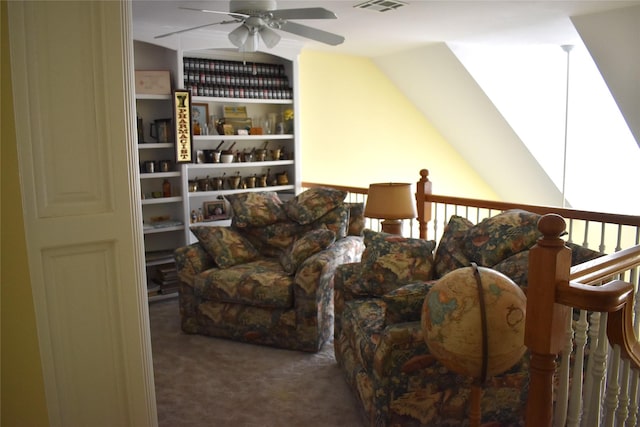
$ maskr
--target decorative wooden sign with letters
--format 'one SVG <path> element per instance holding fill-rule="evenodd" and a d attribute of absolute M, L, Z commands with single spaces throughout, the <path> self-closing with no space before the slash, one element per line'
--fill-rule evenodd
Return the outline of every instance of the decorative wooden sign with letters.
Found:
<path fill-rule="evenodd" d="M 175 148 L 176 152 L 176 162 L 181 163 L 192 162 L 192 140 L 191 117 L 191 92 L 184 90 L 175 90 L 173 94 L 173 98 L 175 122 L 176 142 Z"/>

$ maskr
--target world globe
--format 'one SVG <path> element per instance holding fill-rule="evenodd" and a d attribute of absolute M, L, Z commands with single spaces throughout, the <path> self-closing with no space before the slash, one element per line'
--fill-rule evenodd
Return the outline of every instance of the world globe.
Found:
<path fill-rule="evenodd" d="M 482 327 L 481 308 L 477 282 L 474 273 L 473 267 L 465 267 L 450 272 L 437 281 L 426 296 L 423 304 L 421 322 L 425 340 L 431 353 L 447 368 L 457 373 L 481 379 L 483 362 Z M 488 344 L 486 377 L 496 375 L 509 369 L 521 358 L 526 350 L 524 343 L 524 332 L 526 308 L 526 295 L 511 279 L 499 272 L 485 267 L 477 267 L 482 285 L 486 311 L 487 337 Z"/>

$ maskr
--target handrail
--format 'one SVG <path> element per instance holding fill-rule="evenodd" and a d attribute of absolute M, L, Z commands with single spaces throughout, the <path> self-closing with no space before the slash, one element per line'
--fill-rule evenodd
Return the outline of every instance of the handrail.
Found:
<path fill-rule="evenodd" d="M 619 345 L 622 357 L 630 361 L 634 369 L 640 369 L 640 342 L 638 338 L 635 334 L 635 330 L 633 324 L 633 311 L 634 295 L 631 291 L 627 296 L 624 304 L 621 309 L 609 314 L 607 328 L 607 335 L 612 345 Z"/>
<path fill-rule="evenodd" d="M 364 194 L 368 194 L 368 188 L 356 187 L 346 186 L 331 184 L 326 184 L 309 182 L 303 181 L 300 186 L 304 188 L 309 188 L 328 187 L 349 192 L 349 193 Z"/>
<path fill-rule="evenodd" d="M 504 210 L 515 209 L 520 209 L 543 215 L 551 213 L 555 213 L 565 218 L 616 224 L 634 226 L 640 227 L 640 216 L 588 211 L 582 210 L 541 205 L 533 205 L 518 203 L 495 201 L 439 195 L 428 193 L 420 194 L 421 183 L 428 182 L 428 171 L 424 169 L 421 173 L 421 179 L 418 183 L 418 192 L 416 195 L 418 201 L 431 202 L 472 207 L 486 209 Z"/>
<path fill-rule="evenodd" d="M 593 285 L 622 272 L 626 271 L 635 266 L 640 265 L 640 245 L 638 245 L 607 255 L 589 261 L 571 268 L 570 281 L 578 281 L 582 284 L 587 285 Z"/>
<path fill-rule="evenodd" d="M 640 217 L 638 216 L 600 212 L 588 211 L 540 205 L 530 205 L 526 204 L 465 198 L 439 195 L 432 194 L 425 197 L 425 201 L 481 208 L 501 210 L 518 209 L 526 210 L 530 212 L 541 214 L 556 213 L 566 218 L 611 223 L 633 226 L 640 226 Z"/>

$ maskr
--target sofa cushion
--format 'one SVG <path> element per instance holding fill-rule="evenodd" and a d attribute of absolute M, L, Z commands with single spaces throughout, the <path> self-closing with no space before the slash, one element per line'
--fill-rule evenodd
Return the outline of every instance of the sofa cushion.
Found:
<path fill-rule="evenodd" d="M 254 246 L 262 255 L 269 256 L 278 256 L 282 251 L 287 249 L 295 240 L 299 236 L 308 230 L 308 226 L 303 226 L 290 220 L 287 220 L 260 227 L 247 227 L 239 229 L 242 235 L 249 239 Z"/>
<path fill-rule="evenodd" d="M 526 290 L 528 283 L 528 266 L 529 250 L 525 250 L 509 257 L 496 264 L 492 268 L 506 275 L 518 285 L 521 289 Z"/>
<path fill-rule="evenodd" d="M 392 291 L 382 296 L 382 299 L 386 304 L 385 323 L 387 325 L 395 323 L 415 321 L 420 321 L 423 303 L 425 298 L 435 281 L 428 281 L 426 282 L 416 282 L 407 284 Z"/>
<path fill-rule="evenodd" d="M 230 204 L 233 212 L 232 225 L 236 227 L 241 228 L 252 226 L 263 226 L 275 223 L 284 220 L 286 216 L 282 208 L 283 203 L 279 198 L 276 192 L 248 192 L 231 194 L 224 196 Z"/>
<path fill-rule="evenodd" d="M 592 250 L 583 246 L 571 242 L 567 242 L 564 244 L 572 250 L 572 259 L 571 264 L 572 266 L 580 264 L 594 259 L 605 255 L 605 253 L 600 252 Z"/>
<path fill-rule="evenodd" d="M 330 188 L 318 187 L 306 190 L 294 198 L 287 201 L 284 205 L 284 210 L 289 218 L 301 224 L 310 224 L 338 206 L 342 205 L 348 192 Z"/>
<path fill-rule="evenodd" d="M 431 280 L 433 273 L 433 253 L 435 242 L 422 239 L 408 238 L 396 235 L 365 229 L 364 234 L 365 251 L 362 256 L 361 278 L 370 295 L 381 296 L 392 290 L 412 281 L 422 281 Z"/>
<path fill-rule="evenodd" d="M 194 288 L 201 294 L 204 299 L 259 307 L 280 308 L 289 308 L 293 306 L 293 278 L 284 272 L 277 259 L 261 259 L 254 261 L 236 265 L 225 269 L 214 268 L 206 271 L 197 276 L 194 281 Z"/>
<path fill-rule="evenodd" d="M 364 203 L 345 203 L 345 205 L 349 210 L 349 224 L 347 234 L 355 236 L 362 236 L 365 226 L 364 207 Z"/>
<path fill-rule="evenodd" d="M 290 274 L 294 274 L 302 262 L 314 254 L 319 252 L 329 247 L 335 240 L 335 233 L 324 226 L 323 227 L 306 233 L 298 239 L 293 242 L 290 246 L 280 257 L 280 262 L 284 271 Z"/>
<path fill-rule="evenodd" d="M 452 214 L 444 230 L 435 253 L 434 265 L 436 278 L 442 277 L 453 270 L 463 267 L 469 266 L 470 262 L 464 250 L 465 240 L 466 233 L 472 228 L 474 224 L 466 218 Z"/>
<path fill-rule="evenodd" d="M 228 227 L 191 226 L 190 229 L 203 247 L 212 258 L 218 267 L 225 268 L 239 264 L 249 262 L 258 259 L 260 255 L 247 239 L 242 236 L 238 231 Z"/>
<path fill-rule="evenodd" d="M 524 290 L 528 287 L 528 266 L 530 250 L 525 250 L 509 257 L 492 267 L 494 269 L 506 275 Z M 604 255 L 603 253 L 592 250 L 576 244 L 568 242 L 564 244 L 572 250 L 572 255 L 571 266 L 577 265 Z"/>
<path fill-rule="evenodd" d="M 506 211 L 484 220 L 470 229 L 465 236 L 465 251 L 470 260 L 482 266 L 491 267 L 514 254 L 529 249 L 541 235 L 537 227 L 537 223 L 541 215 L 517 209 Z"/>
<path fill-rule="evenodd" d="M 349 208 L 342 204 L 329 211 L 318 219 L 307 226 L 313 229 L 320 228 L 324 226 L 335 233 L 336 239 L 341 239 L 347 236 L 349 221 Z"/>

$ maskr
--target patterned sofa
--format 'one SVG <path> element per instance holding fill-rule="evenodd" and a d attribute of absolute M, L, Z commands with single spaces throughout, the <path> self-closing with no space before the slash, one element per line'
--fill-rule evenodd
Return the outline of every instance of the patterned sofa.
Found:
<path fill-rule="evenodd" d="M 345 192 L 332 189 L 318 188 L 308 190 L 283 203 L 275 192 L 239 193 L 226 197 L 233 213 L 231 227 L 191 226 L 192 230 L 199 242 L 175 250 L 175 257 L 180 283 L 179 298 L 182 329 L 187 333 L 229 338 L 240 341 L 316 353 L 331 336 L 334 318 L 333 299 L 333 279 L 335 270 L 340 264 L 358 261 L 364 249 L 362 231 L 364 225 L 363 204 L 344 204 Z"/>
<path fill-rule="evenodd" d="M 452 216 L 437 247 L 434 241 L 406 238 L 364 230 L 365 251 L 360 262 L 345 264 L 337 268 L 335 280 L 335 356 L 348 383 L 356 395 L 368 424 L 374 426 L 468 426 L 470 393 L 472 380 L 449 371 L 431 355 L 423 337 L 420 319 L 424 298 L 435 281 L 449 272 L 474 262 L 479 266 L 490 267 L 507 275 L 526 292 L 529 249 L 539 237 L 537 226 L 539 215 L 519 210 L 504 212 L 474 225 L 463 217 Z M 505 426 L 522 425 L 528 378 L 528 353 L 521 360 L 507 372 L 488 379 L 484 387 L 481 402 L 483 423 Z M 603 254 L 570 244 L 574 265 Z"/>

